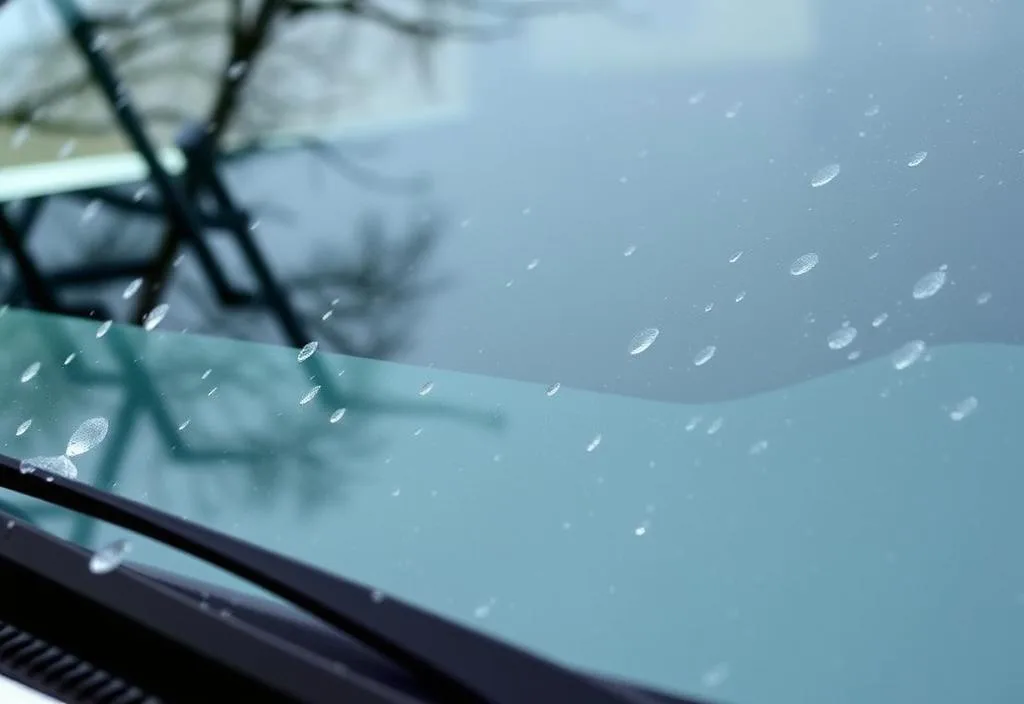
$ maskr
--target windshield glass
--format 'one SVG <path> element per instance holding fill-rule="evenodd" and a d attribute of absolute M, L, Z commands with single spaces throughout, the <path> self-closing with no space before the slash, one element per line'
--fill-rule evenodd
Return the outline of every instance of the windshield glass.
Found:
<path fill-rule="evenodd" d="M 738 704 L 1022 701 L 1018 654 L 1024 646 L 1024 563 L 1016 557 L 1023 486 L 1016 441 L 1024 392 L 1022 329 L 1018 323 L 1022 167 L 1020 3 L 991 1 L 661 0 L 366 3 L 363 15 L 321 3 L 234 2 L 13 0 L 0 8 L 0 180 L 3 314 L 0 318 L 0 451 L 332 570 L 573 665 Z M 124 532 L 4 493 L 3 507 L 96 550 Z M 146 541 L 133 541 L 132 559 L 218 581 L 224 576 Z M 99 19 L 97 32 L 77 46 L 65 32 L 79 10 Z"/>

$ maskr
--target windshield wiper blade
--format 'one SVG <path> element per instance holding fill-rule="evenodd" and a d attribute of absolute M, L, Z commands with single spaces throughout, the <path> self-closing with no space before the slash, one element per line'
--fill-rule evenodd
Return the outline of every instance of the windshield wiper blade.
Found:
<path fill-rule="evenodd" d="M 429 613 L 397 599 L 384 596 L 372 588 L 165 513 L 145 505 L 39 469 L 23 472 L 18 461 L 0 454 L 0 487 L 30 496 L 129 530 L 190 554 L 246 580 L 287 601 L 373 649 L 413 674 L 443 701 L 515 704 L 539 702 L 572 702 L 576 704 L 623 704 L 645 700 L 515 647 Z"/>

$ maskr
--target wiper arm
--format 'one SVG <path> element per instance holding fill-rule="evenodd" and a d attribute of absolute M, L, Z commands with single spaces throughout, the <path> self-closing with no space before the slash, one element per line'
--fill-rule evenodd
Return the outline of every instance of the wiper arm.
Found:
<path fill-rule="evenodd" d="M 145 505 L 39 469 L 22 473 L 18 461 L 0 454 L 0 486 L 121 527 L 180 550 L 230 572 L 274 594 L 373 649 L 413 674 L 442 701 L 517 704 L 541 702 L 571 702 L 575 704 L 622 704 L 644 700 L 505 643 L 436 616 L 402 601 L 381 595 L 372 588 L 162 512 Z"/>

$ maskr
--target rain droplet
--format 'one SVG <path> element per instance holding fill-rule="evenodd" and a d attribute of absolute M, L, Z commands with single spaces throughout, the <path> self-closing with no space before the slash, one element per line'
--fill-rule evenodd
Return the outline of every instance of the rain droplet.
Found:
<path fill-rule="evenodd" d="M 370 595 L 371 599 L 374 603 L 381 603 L 385 600 L 385 596 L 383 592 L 375 589 L 376 590 L 372 590 Z"/>
<path fill-rule="evenodd" d="M 303 346 L 299 352 L 297 358 L 297 362 L 302 362 L 310 358 L 318 349 L 318 341 L 312 341 Z"/>
<path fill-rule="evenodd" d="M 629 354 L 634 356 L 642 353 L 648 349 L 655 341 L 660 333 L 658 328 L 651 327 L 642 330 L 635 335 L 632 339 L 629 346 Z"/>
<path fill-rule="evenodd" d="M 867 117 L 872 117 L 877 116 L 880 112 L 880 106 L 876 104 L 869 107 L 865 110 L 864 115 Z"/>
<path fill-rule="evenodd" d="M 21 383 L 25 383 L 33 379 L 38 373 L 42 364 L 37 361 L 29 365 L 22 373 L 20 379 Z"/>
<path fill-rule="evenodd" d="M 559 392 L 561 386 L 559 382 L 556 382 L 547 387 L 545 392 L 547 396 L 551 397 Z"/>
<path fill-rule="evenodd" d="M 913 291 L 913 298 L 917 300 L 923 300 L 931 297 L 938 293 L 945 284 L 947 276 L 944 266 L 939 269 L 929 273 L 920 278 L 914 286 Z"/>
<path fill-rule="evenodd" d="M 212 373 L 212 369 L 207 368 L 202 374 L 201 377 L 202 380 L 206 380 L 210 375 Z"/>
<path fill-rule="evenodd" d="M 102 204 L 97 198 L 88 203 L 82 212 L 80 219 L 83 224 L 93 219 L 98 214 Z"/>
<path fill-rule="evenodd" d="M 586 448 L 586 452 L 592 452 L 601 444 L 602 440 L 602 436 L 599 432 L 589 443 Z"/>
<path fill-rule="evenodd" d="M 493 603 L 486 603 L 476 607 L 474 610 L 474 617 L 480 619 L 487 618 L 490 614 Z"/>
<path fill-rule="evenodd" d="M 819 256 L 815 253 L 807 253 L 794 260 L 790 267 L 790 273 L 794 276 L 800 276 L 806 274 L 818 265 L 819 261 Z"/>
<path fill-rule="evenodd" d="M 701 416 L 697 416 L 690 419 L 685 427 L 686 432 L 691 432 L 696 429 L 699 424 L 701 420 Z"/>
<path fill-rule="evenodd" d="M 157 327 L 163 320 L 166 316 L 169 310 L 169 304 L 165 303 L 161 303 L 156 306 L 148 313 L 144 317 L 143 325 L 145 330 L 151 331 Z"/>
<path fill-rule="evenodd" d="M 65 455 L 70 458 L 81 455 L 91 450 L 103 441 L 108 431 L 108 422 L 106 418 L 100 417 L 94 417 L 83 422 L 72 434 L 65 451 Z"/>
<path fill-rule="evenodd" d="M 76 140 L 70 139 L 63 143 L 58 153 L 58 159 L 66 159 L 72 155 L 77 145 Z"/>
<path fill-rule="evenodd" d="M 27 474 L 35 472 L 37 470 L 41 470 L 71 479 L 75 479 L 78 474 L 77 466 L 65 455 L 59 455 L 57 456 L 41 456 L 23 460 L 20 464 L 19 468 L 22 473 Z"/>
<path fill-rule="evenodd" d="M 95 552 L 91 557 L 89 561 L 89 571 L 94 574 L 100 575 L 109 573 L 113 571 L 122 564 L 127 555 L 131 550 L 131 545 L 126 540 L 121 539 L 115 541 Z"/>
<path fill-rule="evenodd" d="M 725 663 L 720 663 L 704 674 L 701 679 L 703 686 L 710 689 L 719 687 L 726 682 L 730 675 L 729 666 Z"/>
<path fill-rule="evenodd" d="M 315 398 L 321 389 L 321 385 L 317 385 L 313 387 L 300 399 L 299 404 L 302 405 L 306 405 Z"/>
<path fill-rule="evenodd" d="M 839 163 L 833 163 L 823 167 L 816 172 L 812 178 L 810 183 L 811 187 L 817 188 L 825 185 L 829 183 L 839 175 L 841 168 Z"/>
<path fill-rule="evenodd" d="M 724 424 L 724 417 L 718 417 L 710 423 L 706 431 L 707 435 L 713 435 L 720 431 Z"/>
<path fill-rule="evenodd" d="M 329 422 L 333 424 L 340 422 L 346 413 L 346 408 L 339 408 L 334 411 L 329 418 Z"/>
<path fill-rule="evenodd" d="M 96 338 L 102 338 L 110 329 L 113 323 L 113 320 L 107 320 L 101 324 L 98 328 L 96 332 Z"/>
<path fill-rule="evenodd" d="M 644 536 L 650 528 L 650 520 L 645 520 L 638 526 L 633 531 L 635 536 L 640 537 Z"/>
<path fill-rule="evenodd" d="M 976 301 L 977 305 L 985 305 L 991 300 L 992 296 L 992 292 L 983 292 L 977 296 Z"/>
<path fill-rule="evenodd" d="M 532 259 L 527 265 L 527 270 L 534 270 L 539 264 L 539 259 Z"/>
<path fill-rule="evenodd" d="M 702 102 L 706 96 L 706 91 L 701 90 L 696 92 L 689 96 L 688 101 L 689 105 L 694 105 L 698 104 Z"/>
<path fill-rule="evenodd" d="M 714 308 L 715 305 L 714 302 L 709 302 L 711 303 L 706 304 L 704 308 L 704 312 L 707 313 L 711 312 Z"/>
<path fill-rule="evenodd" d="M 426 396 L 431 393 L 434 388 L 434 382 L 428 381 L 418 390 L 418 395 L 422 396 Z"/>
<path fill-rule="evenodd" d="M 629 257 L 633 255 L 636 251 L 637 247 L 634 245 L 630 245 L 624 250 L 623 255 L 625 257 Z"/>
<path fill-rule="evenodd" d="M 70 353 L 65 359 L 63 363 L 64 367 L 68 365 L 76 358 L 77 354 L 78 353 Z"/>
<path fill-rule="evenodd" d="M 885 323 L 888 318 L 888 313 L 881 313 L 873 319 L 871 323 L 872 327 L 878 328 Z"/>
<path fill-rule="evenodd" d="M 227 69 L 226 74 L 229 80 L 236 81 L 242 77 L 248 65 L 246 61 L 234 61 Z"/>
<path fill-rule="evenodd" d="M 844 348 L 853 342 L 857 335 L 857 329 L 847 324 L 830 334 L 827 339 L 828 347 L 833 350 L 839 350 Z"/>
<path fill-rule="evenodd" d="M 25 434 L 32 425 L 32 419 L 28 419 L 20 424 L 16 430 L 16 436 L 21 436 Z"/>
<path fill-rule="evenodd" d="M 122 294 L 122 298 L 126 300 L 130 299 L 138 293 L 143 283 L 143 278 L 136 278 L 127 285 Z"/>
<path fill-rule="evenodd" d="M 958 403 L 949 414 L 950 418 L 954 421 L 961 421 L 973 414 L 978 407 L 978 399 L 973 396 L 969 396 Z"/>
<path fill-rule="evenodd" d="M 745 299 L 746 295 L 746 291 L 742 291 L 736 295 L 735 300 L 736 303 L 742 302 Z"/>
<path fill-rule="evenodd" d="M 919 151 L 913 155 L 909 161 L 908 160 L 907 166 L 912 168 L 920 165 L 926 159 L 928 155 L 928 151 Z"/>
<path fill-rule="evenodd" d="M 191 419 L 187 419 L 181 423 L 178 427 L 178 431 L 184 431 L 191 423 Z"/>
<path fill-rule="evenodd" d="M 757 455 L 761 454 L 767 450 L 769 444 L 767 440 L 759 440 L 752 445 L 749 450 L 749 455 Z"/>
<path fill-rule="evenodd" d="M 735 253 L 728 259 L 729 263 L 736 263 L 740 259 L 743 254 L 743 250 L 740 250 Z"/>
<path fill-rule="evenodd" d="M 892 363 L 894 368 L 899 371 L 905 370 L 918 361 L 924 354 L 927 348 L 926 343 L 921 340 L 914 340 L 905 344 L 894 353 L 892 357 Z"/>
<path fill-rule="evenodd" d="M 699 351 L 696 355 L 693 361 L 693 364 L 698 367 L 703 365 L 710 361 L 715 355 L 717 349 L 715 345 L 709 345 Z"/>

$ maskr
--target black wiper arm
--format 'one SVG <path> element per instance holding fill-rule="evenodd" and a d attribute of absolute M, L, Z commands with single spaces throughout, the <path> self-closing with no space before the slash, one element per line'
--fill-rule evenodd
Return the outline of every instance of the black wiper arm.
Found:
<path fill-rule="evenodd" d="M 162 512 L 145 505 L 41 470 L 22 472 L 18 461 L 0 454 L 0 486 L 127 529 L 180 550 L 230 572 L 278 596 L 381 653 L 409 671 L 445 701 L 520 704 L 527 702 L 571 702 L 575 704 L 621 704 L 638 701 L 623 691 L 610 689 L 593 679 L 392 598 L 383 596 L 369 587 L 334 575 L 306 564 Z"/>

